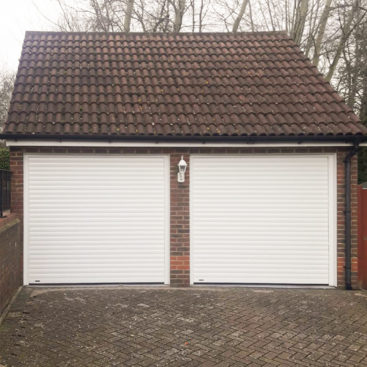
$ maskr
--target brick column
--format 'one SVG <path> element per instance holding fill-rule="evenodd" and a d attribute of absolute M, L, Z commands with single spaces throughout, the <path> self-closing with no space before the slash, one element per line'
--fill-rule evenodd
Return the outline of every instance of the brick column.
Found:
<path fill-rule="evenodd" d="M 190 222 L 189 215 L 189 153 L 173 152 L 170 156 L 170 282 L 171 286 L 184 287 L 190 285 L 190 235 L 189 226 Z M 185 176 L 185 183 L 177 183 L 178 163 L 182 154 L 188 165 Z"/>
<path fill-rule="evenodd" d="M 22 221 L 23 217 L 23 153 L 22 149 L 10 148 L 10 159 L 11 181 L 11 212 L 16 214 Z"/>
<path fill-rule="evenodd" d="M 17 264 L 15 265 L 18 273 L 19 285 L 23 283 L 23 219 L 23 178 L 23 150 L 20 148 L 10 148 L 10 160 L 11 182 L 11 211 L 16 217 L 20 219 L 19 228 L 19 250 L 17 254 Z"/>

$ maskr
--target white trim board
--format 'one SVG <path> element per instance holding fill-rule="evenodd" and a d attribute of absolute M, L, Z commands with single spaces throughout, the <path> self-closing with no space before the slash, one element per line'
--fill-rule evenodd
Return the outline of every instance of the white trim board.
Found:
<path fill-rule="evenodd" d="M 108 141 L 77 141 L 55 140 L 25 140 L 20 139 L 18 140 L 6 140 L 6 145 L 10 147 L 14 146 L 15 147 L 189 147 L 223 147 L 225 148 L 232 147 L 281 147 L 346 147 L 353 146 L 353 143 L 333 142 L 296 143 L 235 143 L 237 142 L 229 143 L 194 142 L 148 142 Z M 367 143 L 362 143 L 361 146 L 367 146 Z"/>

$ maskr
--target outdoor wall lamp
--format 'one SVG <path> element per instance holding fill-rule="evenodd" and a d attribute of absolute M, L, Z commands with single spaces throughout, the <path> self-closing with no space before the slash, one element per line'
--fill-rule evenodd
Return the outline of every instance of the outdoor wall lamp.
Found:
<path fill-rule="evenodd" d="M 178 164 L 178 169 L 179 171 L 177 175 L 177 180 L 180 184 L 181 183 L 185 182 L 185 174 L 187 166 L 187 164 L 185 160 L 184 161 L 183 156 L 181 156 L 181 159 Z"/>

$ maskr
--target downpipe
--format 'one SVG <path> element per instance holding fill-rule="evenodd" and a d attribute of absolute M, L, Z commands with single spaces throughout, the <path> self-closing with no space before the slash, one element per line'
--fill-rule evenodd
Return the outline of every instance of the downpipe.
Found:
<path fill-rule="evenodd" d="M 345 286 L 347 290 L 352 290 L 351 273 L 351 160 L 356 153 L 357 155 L 359 143 L 355 142 L 353 147 L 346 156 L 344 160 L 345 168 Z"/>

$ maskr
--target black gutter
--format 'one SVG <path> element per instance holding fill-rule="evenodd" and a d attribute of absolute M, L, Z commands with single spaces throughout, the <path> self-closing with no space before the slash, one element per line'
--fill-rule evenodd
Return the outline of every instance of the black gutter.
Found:
<path fill-rule="evenodd" d="M 355 142 L 353 147 L 346 156 L 344 160 L 345 168 L 345 286 L 347 290 L 352 290 L 351 273 L 351 160 L 354 155 L 358 153 L 358 147 L 359 143 Z"/>
<path fill-rule="evenodd" d="M 6 134 L 0 134 L 0 139 L 11 140 L 45 140 L 68 141 L 108 141 L 129 142 L 133 141 L 138 142 L 195 142 L 208 143 L 212 142 L 229 143 L 250 143 L 289 142 L 297 143 L 301 144 L 305 142 L 339 142 L 354 143 L 357 139 L 358 142 L 367 141 L 367 136 L 361 135 L 305 135 L 297 136 L 293 135 L 283 136 L 214 136 L 193 135 L 191 136 L 155 135 L 143 135 L 121 136 L 101 135 L 97 136 L 89 135 L 39 135 L 35 134 L 31 135 L 23 134 Z"/>

